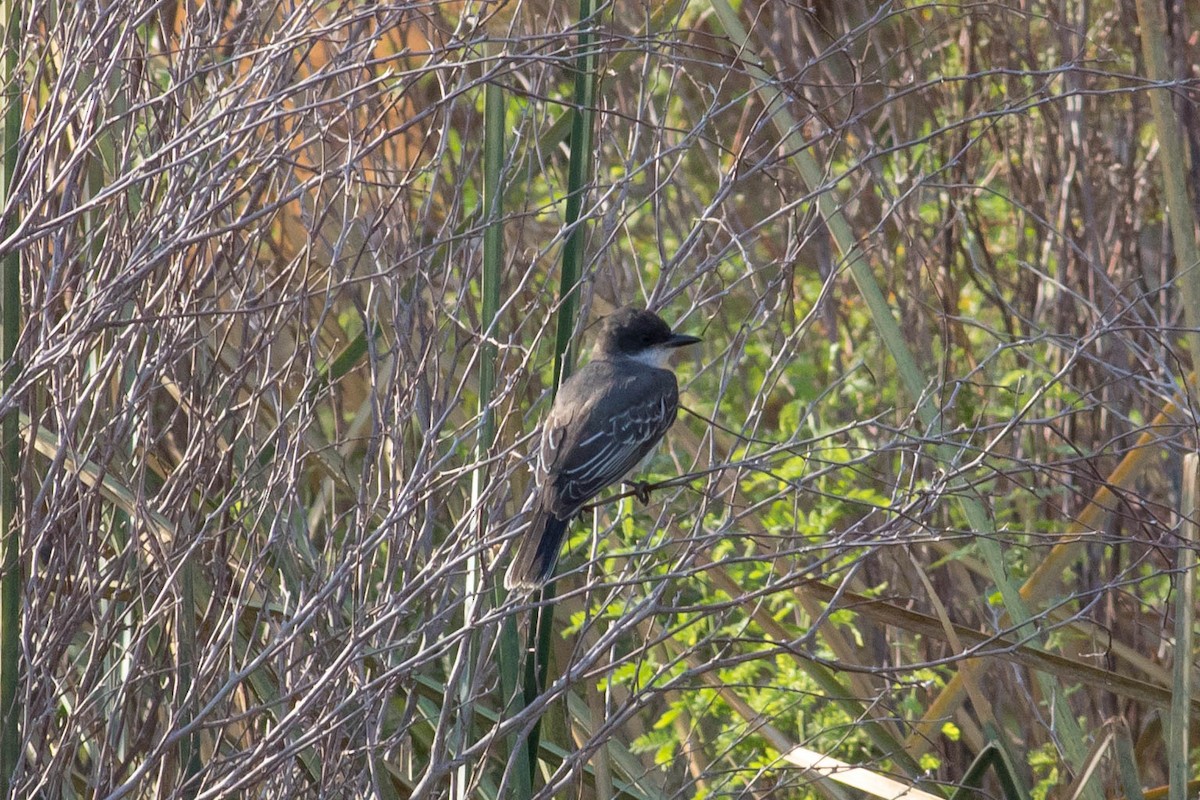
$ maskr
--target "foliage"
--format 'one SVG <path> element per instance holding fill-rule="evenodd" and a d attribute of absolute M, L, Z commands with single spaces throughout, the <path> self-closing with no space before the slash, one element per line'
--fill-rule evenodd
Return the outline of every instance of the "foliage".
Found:
<path fill-rule="evenodd" d="M 1164 199 L 1159 144 L 1166 117 L 1125 4 L 803 4 L 697 0 L 599 5 L 592 16 L 555 2 L 388 4 L 163 3 L 125 0 L 101 8 L 50 2 L 23 7 L 7 90 L 19 103 L 17 166 L 6 189 L 0 258 L 20 258 L 24 322 L 0 413 L 23 427 L 16 542 L 19 629 L 4 632 L 20 669 L 13 797 L 474 796 L 788 797 L 850 797 L 828 773 L 798 766 L 800 750 L 817 752 L 947 797 L 980 753 L 1007 752 L 1018 784 L 1037 797 L 1060 797 L 1099 758 L 1078 796 L 1097 797 L 1136 770 L 1145 786 L 1168 782 L 1170 726 L 1187 725 L 1185 702 L 1171 708 L 1174 629 L 1192 621 L 1172 604 L 1178 552 L 1189 544 L 1183 457 L 1195 449 L 1189 271 L 1173 250 L 1172 215 L 1195 216 Z M 568 334 L 582 355 L 594 320 L 623 303 L 647 304 L 705 343 L 677 364 L 686 408 L 647 470 L 657 486 L 648 506 L 608 494 L 574 525 L 555 596 L 540 607 L 553 624 L 546 685 L 527 695 L 514 671 L 537 600 L 495 591 L 530 485 L 528 458 Z M 1174 114 L 1195 119 L 1197 10 L 1168 3 Z M 572 151 L 572 124 L 592 116 L 592 146 Z M 563 303 L 579 253 L 578 313 Z M 1184 143 L 1198 163 L 1195 124 Z"/>

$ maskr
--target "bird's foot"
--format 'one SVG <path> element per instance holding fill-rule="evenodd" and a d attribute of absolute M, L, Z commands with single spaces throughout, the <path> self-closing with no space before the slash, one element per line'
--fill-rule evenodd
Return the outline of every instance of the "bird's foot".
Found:
<path fill-rule="evenodd" d="M 650 493 L 654 487 L 651 483 L 644 481 L 627 481 L 623 484 L 630 489 L 635 497 L 644 505 L 648 504 L 650 500 Z"/>

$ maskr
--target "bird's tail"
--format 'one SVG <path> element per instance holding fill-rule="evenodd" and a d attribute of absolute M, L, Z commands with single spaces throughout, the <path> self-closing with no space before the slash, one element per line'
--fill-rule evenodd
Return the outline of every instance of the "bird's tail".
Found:
<path fill-rule="evenodd" d="M 539 588 L 547 582 L 556 564 L 569 521 L 557 519 L 553 514 L 538 511 L 527 529 L 522 534 L 504 580 L 505 588 L 509 590 L 519 589 L 530 590 Z"/>

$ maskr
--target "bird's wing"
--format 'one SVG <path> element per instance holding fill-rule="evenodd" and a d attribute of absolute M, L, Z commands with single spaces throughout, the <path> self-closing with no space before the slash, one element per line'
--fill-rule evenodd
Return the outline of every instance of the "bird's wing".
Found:
<path fill-rule="evenodd" d="M 545 423 L 539 455 L 539 470 L 542 481 L 543 508 L 561 519 L 571 515 L 603 489 L 621 479 L 648 454 L 675 420 L 678 406 L 678 391 L 674 374 L 668 370 L 648 369 L 629 375 L 614 372 L 607 381 L 582 380 L 565 387 Z M 582 397 L 579 389 L 594 389 L 598 384 L 604 387 L 598 394 Z"/>

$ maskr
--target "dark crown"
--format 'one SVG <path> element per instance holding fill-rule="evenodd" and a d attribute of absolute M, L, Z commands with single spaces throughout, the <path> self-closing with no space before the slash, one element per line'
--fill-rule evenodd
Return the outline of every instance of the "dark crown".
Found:
<path fill-rule="evenodd" d="M 672 340 L 673 334 L 670 326 L 654 313 L 650 311 L 631 307 L 624 307 L 604 318 L 596 347 L 598 351 L 611 354 L 628 354 L 640 352 L 652 347 L 665 345 Z"/>

